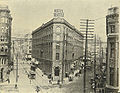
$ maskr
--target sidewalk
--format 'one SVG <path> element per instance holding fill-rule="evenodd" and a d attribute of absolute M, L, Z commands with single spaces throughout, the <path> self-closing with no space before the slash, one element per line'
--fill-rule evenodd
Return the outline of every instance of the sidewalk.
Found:
<path fill-rule="evenodd" d="M 9 76 L 10 82 L 9 84 L 8 81 L 6 81 L 0 84 L 0 93 L 19 93 L 19 90 L 17 89 L 15 89 L 15 83 L 16 85 L 15 80 L 15 76 L 14 71 L 15 70 L 11 71 Z"/>

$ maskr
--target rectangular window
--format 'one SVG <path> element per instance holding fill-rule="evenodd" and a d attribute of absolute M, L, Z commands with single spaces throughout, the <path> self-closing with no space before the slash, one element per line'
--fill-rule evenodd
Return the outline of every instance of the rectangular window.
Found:
<path fill-rule="evenodd" d="M 55 76 L 59 76 L 60 71 L 59 67 L 55 67 L 54 72 L 55 72 Z"/>
<path fill-rule="evenodd" d="M 59 60 L 59 53 L 56 53 L 56 60 Z"/>
<path fill-rule="evenodd" d="M 29 50 L 29 53 L 31 53 L 31 50 Z"/>
<path fill-rule="evenodd" d="M 112 85 L 113 87 L 114 83 L 114 69 L 110 67 L 110 85 Z"/>
<path fill-rule="evenodd" d="M 56 49 L 60 49 L 60 45 L 58 43 L 56 46 Z"/>
<path fill-rule="evenodd" d="M 6 24 L 8 19 L 6 18 L 5 18 L 4 21 Z"/>
<path fill-rule="evenodd" d="M 115 33 L 115 25 L 110 25 L 110 27 L 111 33 Z"/>
<path fill-rule="evenodd" d="M 1 23 L 4 23 L 4 17 L 1 18 Z"/>
<path fill-rule="evenodd" d="M 29 46 L 29 49 L 31 49 L 31 46 Z"/>
<path fill-rule="evenodd" d="M 119 68 L 117 68 L 117 86 L 119 86 Z"/>
<path fill-rule="evenodd" d="M 113 58 L 115 57 L 115 43 L 110 43 L 111 50 L 110 51 L 110 57 Z"/>
<path fill-rule="evenodd" d="M 40 54 L 41 57 L 43 57 L 43 51 L 41 51 Z"/>

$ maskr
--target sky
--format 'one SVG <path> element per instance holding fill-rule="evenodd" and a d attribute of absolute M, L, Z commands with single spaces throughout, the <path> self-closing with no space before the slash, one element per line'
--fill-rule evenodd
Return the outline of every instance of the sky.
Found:
<path fill-rule="evenodd" d="M 12 35 L 27 33 L 31 33 L 34 30 L 40 26 L 44 23 L 48 22 L 50 20 L 54 17 L 53 14 L 54 9 L 63 9 L 64 13 L 64 17 L 69 23 L 73 25 L 79 30 L 80 30 L 80 19 L 89 19 L 93 20 L 96 19 L 95 22 L 95 32 L 102 40 L 106 40 L 105 22 L 105 17 L 107 14 L 107 12 L 108 8 L 116 6 L 118 6 L 120 2 L 120 0 L 0 0 L 0 4 L 7 4 L 11 12 L 12 18 L 13 16 L 12 27 Z"/>

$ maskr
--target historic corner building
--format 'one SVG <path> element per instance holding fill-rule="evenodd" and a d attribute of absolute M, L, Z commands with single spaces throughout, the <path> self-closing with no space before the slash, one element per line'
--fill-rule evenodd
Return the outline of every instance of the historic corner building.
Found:
<path fill-rule="evenodd" d="M 4 5 L 5 6 L 1 5 L 0 6 L 0 81 L 2 81 L 3 82 L 6 78 L 8 70 L 9 65 L 11 61 L 10 60 L 10 56 L 11 56 L 10 52 L 11 46 L 11 26 L 12 18 L 10 14 L 10 9 L 9 11 L 8 6 Z"/>
<path fill-rule="evenodd" d="M 118 77 L 118 69 L 119 71 L 118 67 L 119 68 L 118 66 L 119 62 L 118 64 L 119 60 L 119 14 L 118 10 L 119 11 L 118 7 L 111 7 L 113 8 L 109 8 L 108 11 L 108 15 L 106 17 L 106 26 L 107 42 L 107 71 L 106 86 L 106 93 L 119 93 L 117 92 L 118 90 L 118 82 L 119 84 Z"/>
<path fill-rule="evenodd" d="M 64 19 L 62 18 L 54 18 L 48 22 L 44 24 L 40 27 L 36 29 L 36 30 L 32 32 L 32 57 L 38 59 L 40 63 L 40 70 L 41 68 L 43 72 L 48 75 L 51 75 L 54 82 L 55 81 L 62 80 L 62 77 L 65 77 L 65 73 L 70 73 L 71 67 L 71 66 L 74 62 L 74 60 L 79 59 L 82 55 L 83 57 L 83 35 L 73 26 Z M 79 62 L 74 63 L 77 64 L 79 64 Z"/>

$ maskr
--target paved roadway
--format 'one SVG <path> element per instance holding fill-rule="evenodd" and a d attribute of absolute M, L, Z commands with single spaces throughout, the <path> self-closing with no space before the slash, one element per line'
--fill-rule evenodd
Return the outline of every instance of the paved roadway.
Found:
<path fill-rule="evenodd" d="M 84 85 L 83 78 L 83 72 L 82 75 L 76 79 L 72 82 L 66 85 L 67 84 L 63 85 L 62 89 L 64 91 L 61 93 L 83 93 L 83 83 Z M 87 70 L 86 73 L 86 93 L 94 93 L 93 90 L 92 88 L 91 90 L 91 88 L 90 81 L 89 83 L 91 76 L 92 78 L 92 74 L 93 72 L 89 70 Z"/>
<path fill-rule="evenodd" d="M 19 71 L 18 75 L 19 73 L 18 85 L 18 89 L 16 90 L 15 91 L 14 86 L 16 83 L 16 71 L 14 70 L 11 72 L 10 77 L 10 84 L 7 83 L 9 87 L 5 89 L 7 91 L 2 93 L 36 93 L 35 88 L 36 90 L 36 86 L 40 86 L 40 92 L 38 93 L 83 93 L 83 72 L 81 76 L 74 79 L 74 81 L 67 83 L 62 86 L 62 88 L 56 87 L 49 85 L 48 80 L 44 75 L 42 78 L 42 74 L 43 74 L 38 68 L 36 72 L 37 72 L 36 75 L 37 75 L 36 78 L 36 80 L 32 80 L 30 84 L 30 79 L 28 77 L 27 71 L 29 71 L 30 67 L 30 65 L 26 62 L 22 63 L 24 62 L 21 60 L 19 60 L 19 64 L 18 67 Z M 86 77 L 86 86 L 87 88 L 86 93 L 94 93 L 89 91 L 92 91 L 90 87 L 91 87 L 89 82 L 93 72 L 89 70 L 87 70 L 86 75 L 87 79 Z"/>

